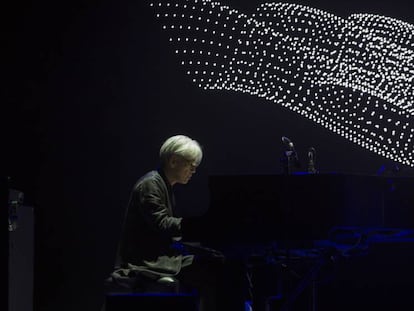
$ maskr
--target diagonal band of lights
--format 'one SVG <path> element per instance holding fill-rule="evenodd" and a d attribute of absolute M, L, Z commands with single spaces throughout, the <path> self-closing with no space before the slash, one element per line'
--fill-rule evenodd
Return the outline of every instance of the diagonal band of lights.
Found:
<path fill-rule="evenodd" d="M 151 4 L 164 29 L 168 32 L 176 53 L 190 78 L 201 88 L 213 90 L 227 90 L 250 94 L 280 105 L 379 155 L 409 166 L 414 166 L 413 154 L 414 116 L 414 26 L 392 18 L 369 14 L 354 14 L 345 19 L 315 8 L 295 4 L 279 3 L 266 3 L 258 7 L 254 14 L 247 15 L 220 3 L 207 0 L 175 0 L 168 2 L 159 2 Z"/>

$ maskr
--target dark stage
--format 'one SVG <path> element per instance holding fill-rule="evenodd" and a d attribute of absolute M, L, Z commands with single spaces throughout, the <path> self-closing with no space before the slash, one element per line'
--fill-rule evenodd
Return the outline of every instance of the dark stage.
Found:
<path fill-rule="evenodd" d="M 104 281 L 112 271 L 124 213 L 132 186 L 141 175 L 156 167 L 161 142 L 171 135 L 182 134 L 198 139 L 203 148 L 204 158 L 190 184 L 174 187 L 179 215 L 204 219 L 193 238 L 245 259 L 247 253 L 256 282 L 257 311 L 266 303 L 271 310 L 285 311 L 286 289 L 291 296 L 298 290 L 297 302 L 288 306 L 293 310 L 405 310 L 414 307 L 409 288 L 414 279 L 412 234 L 414 227 L 414 107 L 414 4 L 401 0 L 334 1 L 320 0 L 274 2 L 251 0 L 224 0 L 219 3 L 203 0 L 142 1 L 123 0 L 46 1 L 9 2 L 3 5 L 2 84 L 2 184 L 3 220 L 7 217 L 6 199 L 9 188 L 24 192 L 24 206 L 33 209 L 33 231 L 16 247 L 25 250 L 33 248 L 33 311 L 99 311 L 104 297 Z M 329 249 L 328 263 L 318 261 L 321 257 L 289 262 L 287 271 L 280 256 L 280 250 Z M 7 256 L 3 256 L 3 272 L 23 282 L 32 280 L 16 265 L 11 272 Z M 11 237 L 3 221 L 2 240 L 3 253 L 18 255 L 8 248 Z M 300 290 L 295 287 L 315 264 L 317 268 L 315 282 L 305 282 Z M 2 294 L 2 310 L 6 310 L 9 299 L 23 299 L 16 287 L 12 298 Z M 239 214 L 238 222 L 226 222 L 229 215 Z M 331 229 L 335 226 L 344 230 L 333 238 Z"/>

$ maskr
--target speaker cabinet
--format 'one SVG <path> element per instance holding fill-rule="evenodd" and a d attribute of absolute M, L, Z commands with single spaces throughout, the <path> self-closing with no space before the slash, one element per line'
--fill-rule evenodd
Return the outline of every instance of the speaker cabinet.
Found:
<path fill-rule="evenodd" d="M 8 248 L 9 252 L 8 261 L 8 311 L 19 311 L 23 310 L 28 311 L 33 311 L 33 279 L 34 247 L 34 218 L 33 207 L 19 204 L 18 199 L 21 193 L 11 191 L 9 198 L 9 217 Z"/>

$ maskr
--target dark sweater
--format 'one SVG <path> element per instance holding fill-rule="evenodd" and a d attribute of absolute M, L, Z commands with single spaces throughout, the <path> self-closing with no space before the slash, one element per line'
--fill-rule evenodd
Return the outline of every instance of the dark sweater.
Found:
<path fill-rule="evenodd" d="M 148 173 L 139 179 L 133 188 L 125 216 L 117 263 L 118 267 L 125 267 L 129 264 L 136 266 L 135 269 L 149 271 L 163 275 L 175 275 L 179 273 L 182 267 L 191 263 L 192 259 L 178 253 L 172 246 L 173 238 L 181 238 L 181 226 L 182 218 L 175 217 L 173 212 L 174 204 L 174 198 L 172 189 L 162 171 L 154 171 Z"/>

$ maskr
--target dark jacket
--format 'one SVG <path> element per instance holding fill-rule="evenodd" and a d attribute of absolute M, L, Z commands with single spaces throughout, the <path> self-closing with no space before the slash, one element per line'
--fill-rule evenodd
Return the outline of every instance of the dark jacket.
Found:
<path fill-rule="evenodd" d="M 121 268 L 130 268 L 149 272 L 161 276 L 178 274 L 183 266 L 190 264 L 192 260 L 192 256 L 183 256 L 175 249 L 172 246 L 174 239 L 180 239 L 181 235 L 181 226 L 182 218 L 175 217 L 173 212 L 174 204 L 174 198 L 172 189 L 162 171 L 151 171 L 138 180 L 133 189 L 127 209 L 124 222 L 116 267 Z"/>

